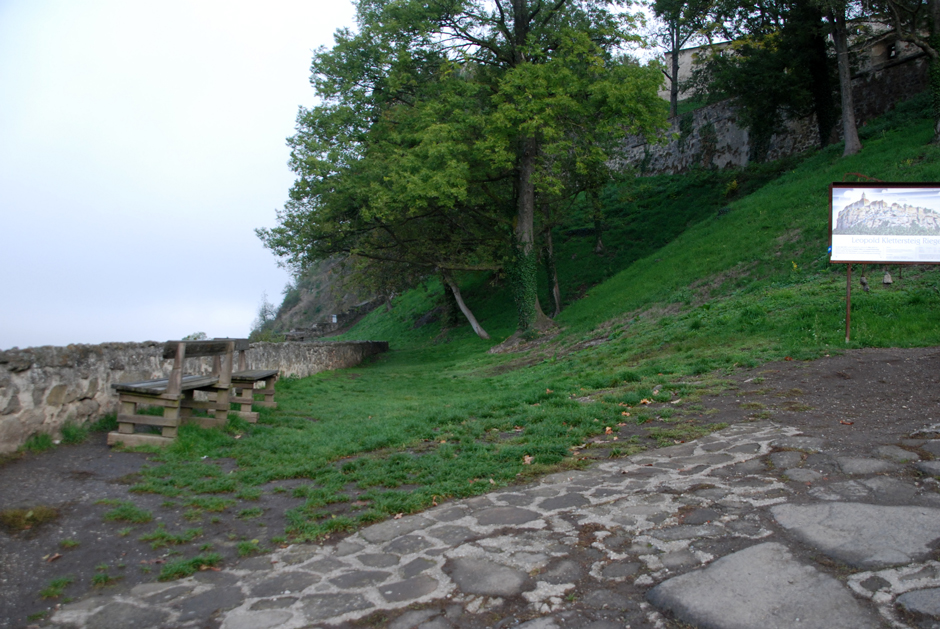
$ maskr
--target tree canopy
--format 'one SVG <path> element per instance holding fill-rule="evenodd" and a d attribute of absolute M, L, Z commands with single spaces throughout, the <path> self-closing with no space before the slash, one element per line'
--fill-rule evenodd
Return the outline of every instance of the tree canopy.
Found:
<path fill-rule="evenodd" d="M 657 96 L 661 73 L 622 54 L 622 46 L 632 35 L 633 17 L 612 0 L 437 0 L 358 0 L 356 30 L 337 31 L 333 48 L 315 52 L 311 79 L 321 104 L 299 112 L 290 164 L 297 178 L 275 228 L 257 230 L 265 244 L 295 267 L 335 255 L 355 256 L 375 264 L 400 265 L 446 276 L 469 270 L 506 268 L 514 282 L 520 332 L 537 327 L 542 316 L 535 295 L 536 204 L 559 204 L 608 178 L 607 162 L 619 139 L 628 134 L 652 134 L 664 125 L 666 106 Z"/>

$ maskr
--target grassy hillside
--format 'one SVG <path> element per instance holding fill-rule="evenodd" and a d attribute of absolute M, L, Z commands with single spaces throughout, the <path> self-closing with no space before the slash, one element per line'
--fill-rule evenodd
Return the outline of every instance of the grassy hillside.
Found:
<path fill-rule="evenodd" d="M 559 331 L 511 354 L 488 354 L 487 349 L 513 333 L 515 316 L 502 279 L 481 274 L 462 278 L 466 299 L 495 340 L 483 342 L 465 326 L 442 333 L 438 323 L 415 326 L 440 301 L 441 287 L 433 282 L 396 299 L 391 311 L 381 308 L 365 318 L 345 338 L 390 340 L 393 351 L 359 368 L 282 381 L 278 386 L 279 409 L 265 410 L 258 426 L 235 422 L 221 432 L 186 426 L 178 443 L 160 455 L 164 463 L 147 469 L 137 490 L 161 493 L 178 500 L 209 491 L 232 492 L 235 498 L 279 490 L 266 483 L 278 479 L 305 479 L 292 493 L 302 502 L 286 514 L 288 535 L 297 539 L 310 539 L 458 497 L 477 494 L 549 471 L 580 467 L 597 458 L 614 457 L 695 437 L 716 428 L 702 408 L 701 397 L 722 387 L 727 370 L 786 356 L 802 360 L 848 347 L 940 344 L 940 274 L 935 267 L 909 267 L 889 289 L 880 286 L 881 269 L 870 269 L 873 291 L 853 293 L 853 342 L 844 343 L 844 267 L 826 263 L 827 185 L 853 172 L 892 181 L 940 181 L 940 149 L 928 145 L 931 127 L 924 100 L 907 104 L 863 130 L 864 152 L 844 160 L 837 145 L 801 160 L 743 171 L 627 180 L 605 190 L 608 255 L 596 257 L 584 214 L 577 207 L 556 236 L 567 307 L 558 318 Z M 206 486 L 211 467 L 200 457 L 236 459 L 238 467 L 224 478 L 226 487 Z"/>

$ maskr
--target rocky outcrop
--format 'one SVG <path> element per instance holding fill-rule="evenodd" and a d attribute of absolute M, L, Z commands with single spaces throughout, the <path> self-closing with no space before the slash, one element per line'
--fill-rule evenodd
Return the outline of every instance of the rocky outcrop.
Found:
<path fill-rule="evenodd" d="M 847 234 L 852 233 L 877 233 L 881 232 L 893 234 L 902 233 L 940 235 L 940 214 L 932 210 L 907 204 L 889 203 L 882 200 L 870 200 L 863 194 L 861 199 L 843 208 L 839 213 L 833 233 Z"/>
<path fill-rule="evenodd" d="M 0 351 L 0 454 L 12 452 L 35 433 L 57 434 L 65 423 L 71 421 L 81 424 L 113 409 L 116 401 L 110 384 L 167 377 L 172 363 L 162 358 L 163 343 L 151 342 L 140 343 L 108 343 L 97 345 L 50 346 Z M 304 377 L 320 371 L 353 367 L 369 356 L 389 350 L 387 342 L 364 341 L 327 343 L 253 343 L 249 352 L 249 367 L 259 369 L 278 369 L 282 376 Z M 211 371 L 211 358 L 187 359 L 186 373 L 206 374 Z"/>

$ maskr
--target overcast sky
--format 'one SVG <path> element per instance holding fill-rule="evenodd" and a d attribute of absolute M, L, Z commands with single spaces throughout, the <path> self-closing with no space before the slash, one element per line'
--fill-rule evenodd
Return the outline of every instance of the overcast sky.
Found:
<path fill-rule="evenodd" d="M 254 235 L 254 228 L 273 225 L 292 182 L 285 138 L 292 134 L 298 106 L 315 104 L 308 80 L 312 50 L 331 43 L 336 28 L 353 25 L 353 9 L 345 0 L 159 0 L 0 0 L 0 264 L 4 277 L 0 299 L 0 348 L 120 341 L 166 340 L 201 331 L 211 336 L 247 336 L 264 292 L 277 305 L 289 276 Z"/>

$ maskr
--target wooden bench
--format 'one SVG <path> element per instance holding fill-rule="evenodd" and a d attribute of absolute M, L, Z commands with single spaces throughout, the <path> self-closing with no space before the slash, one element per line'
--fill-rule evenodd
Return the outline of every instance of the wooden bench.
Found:
<path fill-rule="evenodd" d="M 246 350 L 239 350 L 238 361 L 238 370 L 232 374 L 231 380 L 234 393 L 230 401 L 240 405 L 240 410 L 234 413 L 250 422 L 257 422 L 258 413 L 252 411 L 252 405 L 268 408 L 276 408 L 277 406 L 274 400 L 275 386 L 279 374 L 278 370 L 249 369 Z M 254 397 L 257 393 L 264 396 L 263 401 L 255 401 Z M 258 382 L 263 383 L 263 388 L 255 388 Z"/>
<path fill-rule="evenodd" d="M 194 421 L 206 427 L 224 424 L 227 420 L 231 404 L 232 372 L 234 353 L 237 349 L 242 355 L 248 348 L 248 339 L 216 339 L 209 341 L 170 341 L 164 345 L 163 359 L 174 360 L 170 378 L 128 383 L 112 383 L 112 387 L 119 395 L 118 430 L 108 433 L 108 445 L 122 443 L 126 446 L 151 445 L 166 445 L 176 438 L 181 421 Z M 185 358 L 213 356 L 212 374 L 208 376 L 182 375 Z M 162 416 L 138 414 L 138 404 L 163 407 Z M 161 428 L 161 435 L 137 432 L 137 426 Z M 191 417 L 194 409 L 206 410 L 211 417 Z M 209 393 L 207 400 L 197 400 L 194 394 L 197 390 Z"/>

